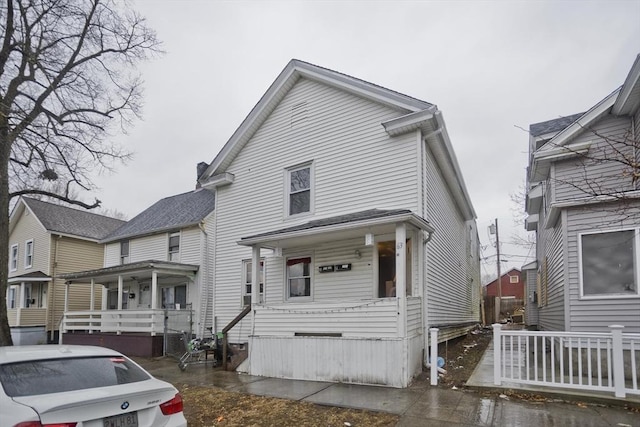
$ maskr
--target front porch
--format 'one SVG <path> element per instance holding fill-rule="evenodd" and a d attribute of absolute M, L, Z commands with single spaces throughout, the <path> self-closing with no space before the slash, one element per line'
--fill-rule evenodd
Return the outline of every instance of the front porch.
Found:
<path fill-rule="evenodd" d="M 423 300 L 424 246 L 433 231 L 429 224 L 408 210 L 384 211 L 372 210 L 343 216 L 318 220 L 281 230 L 243 238 L 238 243 L 252 248 L 250 282 L 251 309 L 249 342 L 249 358 L 243 369 L 250 374 L 271 377 L 407 387 L 414 376 L 421 372 L 426 342 Z M 266 284 L 264 294 L 259 292 L 263 273 L 259 268 L 263 264 L 269 276 L 283 278 Z M 262 248 L 272 250 L 274 255 L 263 259 Z"/>
<path fill-rule="evenodd" d="M 8 323 L 11 329 L 12 340 L 15 345 L 43 344 L 47 342 L 46 328 L 47 330 L 49 312 L 48 308 L 49 304 L 48 297 L 51 277 L 39 271 L 9 278 L 6 294 Z"/>
<path fill-rule="evenodd" d="M 90 310 L 68 310 L 68 302 L 65 295 L 65 309 L 61 324 L 60 341 L 69 344 L 99 345 L 114 349 L 132 356 L 156 357 L 184 350 L 180 338 L 183 331 L 192 334 L 196 314 L 188 300 L 190 292 L 195 292 L 189 285 L 194 283 L 198 266 L 160 261 L 145 261 L 95 270 L 61 275 L 68 286 L 73 283 L 83 283 L 90 282 Z M 95 304 L 97 291 L 101 293 L 101 308 L 96 310 Z"/>

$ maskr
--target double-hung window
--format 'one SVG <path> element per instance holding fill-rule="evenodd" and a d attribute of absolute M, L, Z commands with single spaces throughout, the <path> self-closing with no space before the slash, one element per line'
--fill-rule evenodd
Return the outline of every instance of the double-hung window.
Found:
<path fill-rule="evenodd" d="M 295 167 L 287 170 L 287 211 L 289 216 L 293 215 L 311 212 L 312 208 L 312 174 L 313 176 L 312 164 Z"/>
<path fill-rule="evenodd" d="M 288 258 L 286 262 L 287 284 L 287 293 L 289 299 L 311 297 L 311 257 L 297 257 L 295 258 Z"/>
<path fill-rule="evenodd" d="M 18 266 L 18 253 L 19 249 L 18 244 L 15 244 L 11 246 L 10 253 L 10 263 L 9 268 L 10 266 L 10 271 L 16 271 Z"/>
<path fill-rule="evenodd" d="M 606 297 L 639 296 L 638 276 L 639 258 L 639 244 L 638 229 L 627 229 L 625 230 L 579 234 L 579 240 L 581 297 Z"/>
<path fill-rule="evenodd" d="M 34 243 L 32 239 L 31 240 L 27 240 L 25 243 L 25 263 L 24 267 L 27 268 L 31 268 L 33 265 L 33 255 Z"/>
<path fill-rule="evenodd" d="M 129 247 L 129 240 L 125 240 L 120 242 L 120 265 L 129 263 L 130 256 Z"/>
<path fill-rule="evenodd" d="M 244 306 L 251 304 L 252 280 L 252 260 L 243 260 L 243 283 L 242 287 L 243 303 Z M 264 260 L 261 258 L 260 263 L 259 275 L 260 291 L 259 299 L 262 303 L 264 292 Z"/>
<path fill-rule="evenodd" d="M 168 253 L 169 261 L 173 261 L 178 262 L 180 261 L 180 233 L 176 232 L 169 235 L 169 246 Z"/>

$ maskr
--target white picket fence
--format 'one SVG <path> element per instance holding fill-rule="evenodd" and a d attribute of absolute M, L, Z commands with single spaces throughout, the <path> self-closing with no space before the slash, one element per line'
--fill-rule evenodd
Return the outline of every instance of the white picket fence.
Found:
<path fill-rule="evenodd" d="M 493 324 L 494 342 L 494 384 L 500 387 L 504 383 L 516 383 L 559 388 L 577 389 L 606 392 L 613 392 L 616 397 L 623 398 L 628 394 L 640 395 L 638 384 L 640 380 L 640 334 L 623 334 L 623 326 L 615 325 L 610 326 L 610 332 L 604 333 L 555 332 L 539 331 L 503 330 L 501 324 Z"/>

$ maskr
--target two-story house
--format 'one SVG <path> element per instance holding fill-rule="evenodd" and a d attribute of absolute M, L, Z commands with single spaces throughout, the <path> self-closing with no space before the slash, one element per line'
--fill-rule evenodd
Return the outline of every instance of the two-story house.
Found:
<path fill-rule="evenodd" d="M 247 342 L 249 358 L 241 368 L 254 375 L 406 387 L 427 361 L 429 328 L 439 327 L 441 340 L 458 336 L 479 322 L 480 290 L 478 240 L 475 216 L 440 109 L 434 105 L 335 71 L 292 59 L 200 177 L 201 186 L 216 192 L 215 251 L 212 259 L 214 312 L 218 332 L 250 304 L 250 314 L 229 331 L 230 342 Z"/>
<path fill-rule="evenodd" d="M 102 345 L 125 352 L 129 355 L 148 356 L 160 356 L 170 343 L 163 340 L 172 336 L 179 337 L 182 330 L 195 332 L 202 337 L 205 326 L 213 325 L 212 301 L 211 266 L 215 258 L 214 250 L 215 224 L 214 220 L 215 196 L 213 192 L 199 188 L 193 191 L 168 197 L 160 200 L 99 241 L 105 246 L 103 265 L 93 270 L 78 271 L 60 276 L 69 284 L 86 283 L 102 285 L 101 304 L 90 307 L 89 311 L 65 313 L 63 326 L 65 343 L 90 344 Z"/>
<path fill-rule="evenodd" d="M 640 193 L 638 189 L 640 133 L 640 56 L 638 56 L 622 86 L 584 113 L 533 124 L 530 128 L 529 149 L 529 165 L 527 170 L 526 229 L 536 233 L 536 261 L 523 267 L 528 287 L 527 295 L 535 304 L 527 305 L 526 322 L 545 331 L 606 332 L 609 325 L 625 326 L 624 332 L 640 333 Z"/>
<path fill-rule="evenodd" d="M 26 197 L 21 197 L 10 214 L 9 233 L 9 272 L 7 294 L 7 312 L 14 344 L 33 344 L 56 340 L 64 311 L 89 309 L 91 301 L 89 288 L 81 283 L 68 286 L 57 275 L 84 269 L 98 268 L 102 266 L 104 257 L 104 247 L 99 241 L 122 225 L 123 221 L 85 211 Z"/>

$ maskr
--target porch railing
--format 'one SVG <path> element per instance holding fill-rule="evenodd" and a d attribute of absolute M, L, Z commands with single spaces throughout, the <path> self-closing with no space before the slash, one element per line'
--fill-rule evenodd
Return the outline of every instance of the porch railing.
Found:
<path fill-rule="evenodd" d="M 623 398 L 628 394 L 640 395 L 640 334 L 623 334 L 623 326 L 612 325 L 607 333 L 550 332 L 542 331 L 503 330 L 501 324 L 494 324 L 494 383 L 501 386 L 503 382 L 606 392 L 613 392 L 616 397 Z"/>
<path fill-rule="evenodd" d="M 66 333 L 70 331 L 84 331 L 90 333 L 98 332 L 119 334 L 135 332 L 140 333 L 147 333 L 153 336 L 164 333 L 165 327 L 165 309 L 156 309 L 154 310 L 114 310 L 92 311 L 75 311 L 65 312 L 62 322 L 62 332 Z M 188 315 L 188 310 L 169 310 L 169 312 L 185 312 L 185 317 L 184 324 L 181 330 L 190 330 L 190 318 Z"/>

